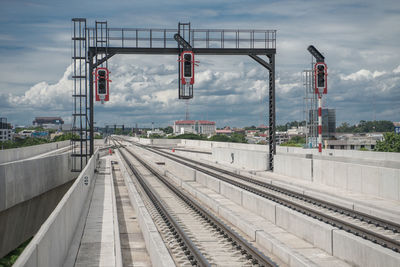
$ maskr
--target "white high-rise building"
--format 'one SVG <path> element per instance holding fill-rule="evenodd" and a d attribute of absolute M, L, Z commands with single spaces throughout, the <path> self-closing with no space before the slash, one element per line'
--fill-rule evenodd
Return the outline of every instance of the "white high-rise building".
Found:
<path fill-rule="evenodd" d="M 179 121 L 175 121 L 173 126 L 174 134 L 178 134 L 191 133 L 197 134 L 212 135 L 216 133 L 216 123 L 212 121 L 202 120 L 183 120 Z"/>

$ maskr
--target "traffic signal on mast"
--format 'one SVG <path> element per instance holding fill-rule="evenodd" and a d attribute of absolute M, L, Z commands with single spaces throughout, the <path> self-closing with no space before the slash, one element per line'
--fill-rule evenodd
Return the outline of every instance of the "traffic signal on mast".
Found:
<path fill-rule="evenodd" d="M 327 92 L 327 67 L 325 63 L 321 62 L 317 62 L 315 65 L 315 93 L 320 94 L 326 94 Z"/>

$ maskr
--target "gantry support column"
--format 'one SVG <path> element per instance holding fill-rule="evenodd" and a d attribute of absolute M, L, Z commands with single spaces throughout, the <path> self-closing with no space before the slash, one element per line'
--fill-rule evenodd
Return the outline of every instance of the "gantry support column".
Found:
<path fill-rule="evenodd" d="M 89 130 L 90 146 L 90 156 L 92 156 L 94 152 L 94 93 L 93 78 L 94 66 L 93 62 L 94 56 L 93 52 L 90 50 L 88 51 L 89 69 L 88 73 L 89 77 L 89 109 L 90 113 L 89 124 L 90 132 Z"/>
<path fill-rule="evenodd" d="M 269 167 L 271 171 L 273 171 L 274 163 L 274 156 L 276 153 L 276 141 L 275 137 L 276 131 L 276 124 L 275 101 L 275 56 L 276 55 L 272 54 L 267 56 L 269 59 L 269 63 L 270 67 L 269 72 Z"/>
<path fill-rule="evenodd" d="M 256 55 L 248 55 L 252 58 L 267 69 L 268 69 L 269 73 L 269 162 L 268 166 L 271 171 L 273 171 L 274 163 L 274 156 L 276 153 L 276 142 L 275 138 L 276 126 L 275 103 L 275 54 L 267 54 L 268 62 L 264 60 Z"/>

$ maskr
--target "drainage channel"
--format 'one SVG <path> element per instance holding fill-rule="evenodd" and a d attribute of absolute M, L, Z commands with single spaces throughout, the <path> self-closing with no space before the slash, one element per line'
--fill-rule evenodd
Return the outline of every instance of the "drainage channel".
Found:
<path fill-rule="evenodd" d="M 147 251 L 143 235 L 140 228 L 137 216 L 137 212 L 131 204 L 129 198 L 129 194 L 122 176 L 118 161 L 112 161 L 112 167 L 116 200 L 118 222 L 121 245 L 121 250 L 123 265 L 127 267 L 132 266 L 152 266 L 150 257 Z"/>

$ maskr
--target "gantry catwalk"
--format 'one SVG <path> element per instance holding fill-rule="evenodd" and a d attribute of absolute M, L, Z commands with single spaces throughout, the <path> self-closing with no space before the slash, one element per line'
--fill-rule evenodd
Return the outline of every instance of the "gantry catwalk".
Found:
<path fill-rule="evenodd" d="M 93 71 L 98 67 L 104 64 L 113 56 L 119 54 L 154 54 L 175 55 L 179 56 L 185 47 L 176 39 L 177 33 L 196 55 L 244 55 L 249 56 L 268 70 L 269 96 L 268 104 L 269 108 L 269 168 L 273 170 L 273 157 L 276 151 L 275 136 L 276 121 L 275 110 L 275 65 L 276 43 L 276 30 L 238 30 L 216 29 L 191 29 L 190 23 L 178 23 L 178 29 L 113 28 L 109 28 L 107 22 L 96 22 L 94 27 L 87 27 L 85 18 L 72 18 L 73 28 L 72 38 L 73 44 L 73 68 L 74 94 L 73 131 L 76 135 L 71 143 L 73 151 L 72 155 L 76 158 L 73 169 L 76 171 L 80 171 L 94 152 L 94 108 Z M 181 87 L 178 80 L 178 94 L 181 99 Z M 267 56 L 265 60 L 259 56 Z"/>

